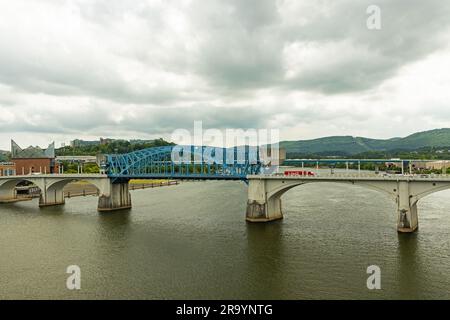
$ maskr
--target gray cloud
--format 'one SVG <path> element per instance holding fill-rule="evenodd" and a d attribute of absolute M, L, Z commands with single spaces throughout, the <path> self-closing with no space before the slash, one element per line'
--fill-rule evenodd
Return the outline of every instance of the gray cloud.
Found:
<path fill-rule="evenodd" d="M 169 133 L 181 128 L 191 129 L 195 121 L 203 121 L 206 128 L 216 128 L 220 129 L 231 128 L 264 128 L 269 125 L 270 113 L 249 106 L 227 107 L 222 106 L 213 108 L 203 106 L 189 107 L 156 107 L 150 108 L 137 105 L 131 108 L 117 108 L 110 109 L 106 105 L 85 105 L 81 110 L 65 111 L 57 110 L 43 114 L 37 117 L 33 116 L 39 108 L 29 110 L 30 116 L 26 119 L 17 114 L 17 121 L 8 124 L 0 122 L 0 132 L 14 132 L 59 133 L 72 133 L 76 134 L 81 131 L 85 134 L 112 135 L 117 131 L 133 132 L 141 134 L 148 134 Z"/>
<path fill-rule="evenodd" d="M 312 4 L 304 1 L 222 1 L 195 1 L 186 8 L 171 0 L 165 5 L 157 5 L 147 1 L 139 1 L 131 7 L 122 1 L 75 2 L 71 13 L 79 24 L 72 33 L 93 32 L 92 42 L 78 44 L 75 35 L 61 33 L 47 41 L 31 40 L 29 50 L 18 50 L 25 44 L 13 39 L 0 52 L 0 81 L 30 92 L 41 92 L 58 95 L 89 95 L 121 102 L 166 104 L 180 99 L 188 93 L 165 82 L 153 86 L 126 80 L 128 75 L 114 66 L 114 58 L 121 54 L 126 69 L 127 60 L 131 65 L 137 58 L 144 70 L 168 72 L 181 77 L 188 75 L 201 77 L 207 87 L 219 87 L 225 90 L 252 90 L 256 88 L 285 87 L 289 90 L 309 90 L 330 93 L 367 90 L 392 76 L 401 66 L 421 58 L 443 46 L 441 35 L 448 31 L 450 6 L 438 0 L 424 2 L 419 0 L 377 1 L 382 11 L 382 29 L 378 31 L 368 30 L 365 25 L 367 17 L 365 10 L 374 1 L 324 1 Z M 287 79 L 283 76 L 290 66 L 283 59 L 283 52 L 293 44 L 303 44 L 292 52 L 306 67 Z M 187 32 L 181 36 L 169 22 L 167 11 L 183 15 Z M 136 30 L 121 30 L 133 18 Z M 93 51 L 87 45 L 100 46 L 99 52 Z M 312 57 L 304 54 L 308 47 L 312 48 Z"/>
<path fill-rule="evenodd" d="M 383 117 L 391 108 L 422 108 L 429 101 L 435 105 L 429 119 L 439 119 L 440 109 L 449 99 L 444 93 L 430 93 L 415 106 L 400 105 L 401 99 L 397 97 L 395 106 L 389 100 L 404 83 L 394 81 L 403 70 L 448 48 L 450 4 L 439 0 L 357 1 L 234 0 L 230 1 L 160 1 L 135 0 L 132 5 L 121 0 L 73 1 L 43 1 L 31 3 L 18 0 L 0 4 L 0 133 L 27 132 L 76 136 L 81 132 L 94 135 L 133 134 L 166 134 L 177 128 L 191 127 L 194 120 L 203 120 L 207 127 L 253 128 L 277 125 L 287 130 L 302 125 L 310 131 L 316 125 L 325 128 L 351 128 L 350 124 L 361 125 L 361 132 L 380 119 L 397 124 Z M 376 3 L 381 9 L 382 29 L 375 31 L 366 29 L 366 7 Z M 380 110 L 367 118 L 366 105 Z M 20 10 L 25 3 L 29 10 Z"/>
<path fill-rule="evenodd" d="M 448 35 L 450 23 L 448 17 L 450 13 L 450 5 L 441 1 L 432 1 L 407 0 L 395 1 L 380 0 L 375 3 L 371 1 L 341 1 L 337 3 L 333 1 L 325 1 L 328 10 L 310 9 L 313 13 L 319 11 L 314 17 L 299 25 L 292 23 L 283 30 L 283 38 L 293 42 L 297 42 L 317 44 L 317 54 L 323 57 L 322 64 L 314 64 L 304 72 L 299 73 L 290 84 L 294 88 L 306 90 L 315 90 L 332 93 L 336 92 L 359 91 L 369 89 L 394 75 L 397 70 L 407 64 L 422 58 L 431 53 L 446 46 L 443 36 Z M 367 15 L 362 14 L 370 4 L 375 4 L 381 8 L 382 30 L 370 30 L 366 28 Z M 304 7 L 300 6 L 299 11 L 291 13 L 302 15 Z"/>

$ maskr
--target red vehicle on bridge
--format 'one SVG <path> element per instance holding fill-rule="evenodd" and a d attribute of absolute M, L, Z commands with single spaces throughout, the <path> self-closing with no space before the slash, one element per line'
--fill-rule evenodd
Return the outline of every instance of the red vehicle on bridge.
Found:
<path fill-rule="evenodd" d="M 289 171 L 284 171 L 284 175 L 287 176 L 315 176 L 315 173 L 311 171 L 301 170 L 287 170 Z"/>

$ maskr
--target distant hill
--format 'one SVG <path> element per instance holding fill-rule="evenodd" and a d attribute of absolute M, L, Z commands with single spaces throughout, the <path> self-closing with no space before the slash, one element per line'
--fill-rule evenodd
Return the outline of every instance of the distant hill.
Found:
<path fill-rule="evenodd" d="M 326 137 L 310 140 L 288 141 L 282 141 L 279 147 L 286 148 L 287 156 L 289 158 L 314 154 L 314 155 L 333 156 L 349 156 L 363 153 L 379 151 L 389 151 L 398 150 L 411 151 L 429 147 L 450 147 L 450 128 L 437 129 L 413 134 L 403 138 L 379 139 L 373 139 L 361 137 L 343 136 L 334 136 Z"/>
<path fill-rule="evenodd" d="M 122 153 L 126 153 L 147 148 L 165 146 L 173 144 L 164 140 L 165 139 L 159 138 L 161 139 L 147 140 L 119 140 L 105 139 L 105 142 L 100 144 L 91 144 L 79 146 L 71 147 L 73 146 L 67 146 L 56 149 L 56 155 L 59 156 L 90 155 L 105 154 Z"/>

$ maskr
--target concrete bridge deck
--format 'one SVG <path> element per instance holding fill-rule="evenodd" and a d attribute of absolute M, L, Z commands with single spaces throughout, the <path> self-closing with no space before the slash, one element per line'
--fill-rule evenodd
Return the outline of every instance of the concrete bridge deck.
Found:
<path fill-rule="evenodd" d="M 105 174 L 89 174 L 85 173 L 79 174 L 45 174 L 35 173 L 37 174 L 21 175 L 0 176 L 0 180 L 4 180 L 16 178 L 20 179 L 37 178 L 51 178 L 60 177 L 77 179 L 82 178 L 107 178 L 109 177 Z"/>
<path fill-rule="evenodd" d="M 425 181 L 446 182 L 450 181 L 450 175 L 438 174 L 421 174 L 423 175 L 407 174 L 402 175 L 400 174 L 385 174 L 381 173 L 379 174 L 363 172 L 359 174 L 354 172 L 350 173 L 338 172 L 340 173 L 316 173 L 312 176 L 289 175 L 279 174 L 272 174 L 250 175 L 247 176 L 248 179 L 269 179 L 300 180 L 310 180 L 315 181 L 326 180 L 331 182 L 336 181 L 358 180 L 383 181 L 381 180 L 394 181 Z"/>

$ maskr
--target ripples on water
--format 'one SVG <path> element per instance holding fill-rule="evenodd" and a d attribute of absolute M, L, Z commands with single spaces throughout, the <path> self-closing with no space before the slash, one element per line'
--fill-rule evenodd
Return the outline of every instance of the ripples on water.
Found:
<path fill-rule="evenodd" d="M 296 187 L 283 196 L 284 220 L 266 224 L 250 224 L 245 222 L 246 184 L 239 182 L 186 182 L 178 186 L 132 191 L 133 209 L 129 211 L 103 214 L 96 212 L 97 198 L 92 197 L 68 199 L 65 206 L 39 209 L 36 201 L 0 205 L 0 299 L 16 298 L 161 299 L 288 299 L 387 298 L 391 299 L 420 298 L 449 298 L 450 242 L 450 191 L 442 191 L 419 201 L 419 231 L 414 234 L 397 234 L 394 202 L 383 194 L 356 186 L 320 183 Z M 382 274 L 382 291 L 369 291 L 366 287 L 366 267 L 373 264 L 380 266 Z M 81 291 L 68 291 L 65 286 L 67 265 L 80 265 L 82 274 Z"/>

